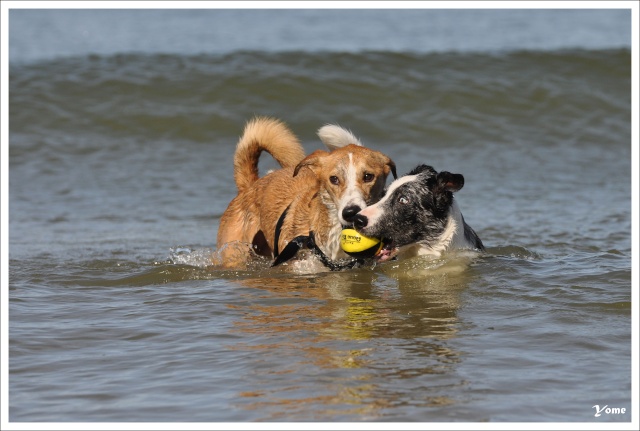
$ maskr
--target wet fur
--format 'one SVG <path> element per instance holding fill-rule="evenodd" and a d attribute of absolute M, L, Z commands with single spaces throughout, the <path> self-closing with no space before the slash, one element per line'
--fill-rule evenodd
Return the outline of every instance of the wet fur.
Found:
<path fill-rule="evenodd" d="M 328 133 L 331 152 L 319 150 L 305 157 L 299 142 L 283 123 L 269 118 L 258 118 L 247 124 L 243 135 L 238 144 L 234 159 L 234 176 L 238 189 L 238 194 L 231 202 L 221 218 L 217 241 L 225 266 L 236 267 L 244 265 L 250 254 L 226 253 L 224 245 L 234 242 L 249 243 L 257 254 L 270 257 L 274 257 L 276 224 L 286 209 L 288 213 L 282 222 L 277 250 L 282 250 L 294 238 L 314 232 L 317 246 L 331 259 L 346 258 L 339 245 L 339 233 L 346 221 L 344 217 L 352 207 L 353 217 L 361 209 L 376 202 L 383 194 L 387 176 L 391 172 L 395 173 L 395 165 L 386 155 L 362 146 L 352 134 L 336 126 L 324 126 L 319 133 L 321 138 Z M 258 160 L 262 151 L 268 151 L 283 167 L 260 178 L 257 172 Z"/>
<path fill-rule="evenodd" d="M 355 218 L 356 229 L 365 235 L 392 240 L 397 254 L 403 257 L 418 255 L 441 255 L 444 251 L 454 249 L 468 249 L 485 250 L 482 242 L 473 229 L 465 222 L 452 193 L 459 191 L 464 185 L 463 175 L 450 173 L 445 171 L 438 173 L 430 166 L 420 165 L 408 174 L 393 182 L 385 195 L 379 202 L 362 210 Z"/>

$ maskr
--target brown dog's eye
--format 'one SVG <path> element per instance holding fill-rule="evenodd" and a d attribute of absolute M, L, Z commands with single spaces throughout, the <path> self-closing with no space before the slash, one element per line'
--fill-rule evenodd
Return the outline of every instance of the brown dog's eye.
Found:
<path fill-rule="evenodd" d="M 363 179 L 364 182 L 367 183 L 373 181 L 375 177 L 374 174 L 369 173 L 365 173 Z"/>
<path fill-rule="evenodd" d="M 340 181 L 338 177 L 336 176 L 330 176 L 329 179 L 331 183 L 331 184 L 335 185 L 339 185 Z"/>

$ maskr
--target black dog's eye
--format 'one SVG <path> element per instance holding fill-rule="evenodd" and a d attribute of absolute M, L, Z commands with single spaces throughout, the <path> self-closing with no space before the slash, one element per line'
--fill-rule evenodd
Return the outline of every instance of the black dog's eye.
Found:
<path fill-rule="evenodd" d="M 338 177 L 336 176 L 330 176 L 329 179 L 330 183 L 334 185 L 339 185 L 340 181 Z"/>
<path fill-rule="evenodd" d="M 373 181 L 375 177 L 374 174 L 369 173 L 365 173 L 363 179 L 364 182 L 366 183 L 371 182 Z"/>
<path fill-rule="evenodd" d="M 409 203 L 409 199 L 408 198 L 404 196 L 400 196 L 398 199 L 398 202 L 402 204 L 407 204 Z"/>

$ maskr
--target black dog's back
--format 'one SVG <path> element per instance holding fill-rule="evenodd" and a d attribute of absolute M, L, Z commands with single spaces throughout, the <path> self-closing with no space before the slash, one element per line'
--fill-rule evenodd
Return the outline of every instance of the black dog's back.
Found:
<path fill-rule="evenodd" d="M 464 234 L 465 238 L 469 243 L 473 244 L 474 248 L 482 251 L 486 250 L 481 240 L 474 230 L 464 220 L 464 216 L 462 218 L 464 225 Z"/>

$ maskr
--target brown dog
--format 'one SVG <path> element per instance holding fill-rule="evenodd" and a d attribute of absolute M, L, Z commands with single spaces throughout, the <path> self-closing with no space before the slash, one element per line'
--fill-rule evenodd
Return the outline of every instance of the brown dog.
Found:
<path fill-rule="evenodd" d="M 391 171 L 395 177 L 395 165 L 391 159 L 382 153 L 363 147 L 351 133 L 337 126 L 329 125 L 320 129 L 319 136 L 332 152 L 317 150 L 305 158 L 303 148 L 295 137 L 284 124 L 277 120 L 266 118 L 256 118 L 248 123 L 236 149 L 234 160 L 234 177 L 239 193 L 231 202 L 221 218 L 217 242 L 225 266 L 235 267 L 242 266 L 249 256 L 249 252 L 239 255 L 236 249 L 229 248 L 224 245 L 235 242 L 251 244 L 254 251 L 261 256 L 277 257 L 293 239 L 311 234 L 315 245 L 328 259 L 334 260 L 348 257 L 341 249 L 339 243 L 340 232 L 343 226 L 351 225 L 353 218 L 361 209 L 376 202 L 382 197 L 387 177 Z M 262 151 L 268 151 L 283 168 L 258 178 L 258 160 Z"/>

